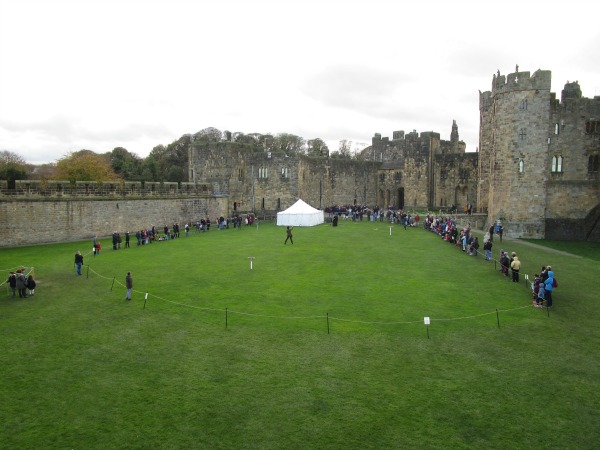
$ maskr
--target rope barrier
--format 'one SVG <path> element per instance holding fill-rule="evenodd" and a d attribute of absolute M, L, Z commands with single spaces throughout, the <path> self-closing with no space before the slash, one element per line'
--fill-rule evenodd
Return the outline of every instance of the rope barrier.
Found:
<path fill-rule="evenodd" d="M 353 323 L 370 324 L 392 325 L 397 324 L 405 324 L 422 323 L 422 320 L 412 321 L 406 321 L 392 322 L 370 321 L 362 321 L 346 319 L 329 316 L 328 315 L 329 319 L 340 321 Z"/>
<path fill-rule="evenodd" d="M 202 311 L 216 312 L 230 314 L 236 314 L 242 316 L 276 319 L 287 320 L 307 320 L 322 319 L 333 320 L 341 322 L 362 324 L 375 325 L 401 325 L 423 323 L 422 319 L 411 321 L 368 321 L 348 319 L 326 315 L 300 316 L 282 316 L 251 313 L 241 311 L 231 310 L 227 308 L 212 308 L 202 307 L 181 302 L 174 301 L 157 295 L 133 289 L 134 293 L 154 298 L 170 304 Z M 530 308 L 534 308 L 532 304 L 513 308 L 492 311 L 475 315 L 452 318 L 438 318 L 440 319 L 431 318 L 431 321 L 450 321 L 471 319 L 499 313 L 520 310 Z M 115 278 L 102 275 L 92 269 L 88 269 L 94 274 L 103 279 L 112 281 L 120 286 L 125 288 L 126 286 Z"/>

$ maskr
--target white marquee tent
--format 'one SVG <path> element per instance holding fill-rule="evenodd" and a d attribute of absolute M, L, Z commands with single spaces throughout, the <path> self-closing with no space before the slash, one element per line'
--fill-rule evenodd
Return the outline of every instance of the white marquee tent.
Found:
<path fill-rule="evenodd" d="M 277 214 L 277 226 L 312 226 L 324 223 L 324 211 L 316 209 L 307 204 L 302 200 L 300 199 L 287 209 L 278 213 Z"/>

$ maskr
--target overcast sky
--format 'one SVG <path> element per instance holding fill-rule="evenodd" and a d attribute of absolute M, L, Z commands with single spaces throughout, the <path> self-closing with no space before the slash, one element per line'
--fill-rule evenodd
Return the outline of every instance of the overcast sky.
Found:
<path fill-rule="evenodd" d="M 218 0 L 214 1 L 138 0 L 0 0 L 0 149 L 15 152 L 31 163 L 54 162 L 73 151 L 88 149 L 101 154 L 119 146 L 145 158 L 155 145 L 168 144 L 187 133 L 194 133 L 208 127 L 244 133 L 291 133 L 307 139 L 322 138 L 333 151 L 344 138 L 363 148 L 376 132 L 391 137 L 394 130 L 437 131 L 448 141 L 453 120 L 457 121 L 460 137 L 472 152 L 478 147 L 479 91 L 490 91 L 494 73 L 513 73 L 518 63 L 520 71 L 552 70 L 552 90 L 558 97 L 566 82 L 578 80 L 585 97 L 600 95 L 600 2 L 589 0 L 554 1 L 380 0 Z"/>

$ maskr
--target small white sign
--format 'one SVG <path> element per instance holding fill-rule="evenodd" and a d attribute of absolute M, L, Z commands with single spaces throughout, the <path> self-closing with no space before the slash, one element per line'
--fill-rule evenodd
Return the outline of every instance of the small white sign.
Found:
<path fill-rule="evenodd" d="M 429 325 L 430 323 L 430 317 L 424 317 L 424 323 L 425 325 Z"/>

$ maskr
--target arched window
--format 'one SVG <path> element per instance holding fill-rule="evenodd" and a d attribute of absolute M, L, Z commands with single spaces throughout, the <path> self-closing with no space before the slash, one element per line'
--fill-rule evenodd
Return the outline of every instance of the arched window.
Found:
<path fill-rule="evenodd" d="M 556 155 L 552 157 L 551 168 L 551 172 L 554 173 L 562 173 L 563 171 L 563 157 L 561 156 L 556 156 Z"/>
<path fill-rule="evenodd" d="M 524 171 L 524 163 L 523 159 L 520 159 L 518 165 L 518 169 L 519 173 L 523 173 Z"/>

